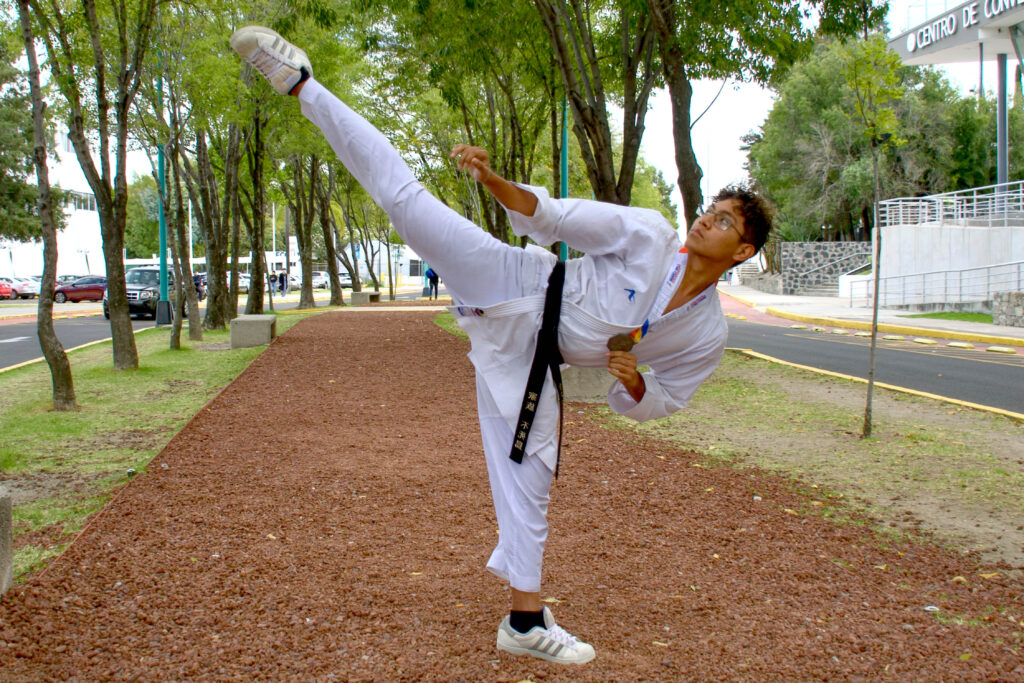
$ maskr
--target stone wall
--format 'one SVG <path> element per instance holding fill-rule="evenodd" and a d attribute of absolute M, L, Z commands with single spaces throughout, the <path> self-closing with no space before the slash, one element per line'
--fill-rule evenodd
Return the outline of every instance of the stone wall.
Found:
<path fill-rule="evenodd" d="M 778 274 L 761 273 L 756 275 L 746 275 L 742 277 L 741 284 L 766 293 L 775 294 L 782 294 L 782 277 Z"/>
<path fill-rule="evenodd" d="M 995 293 L 993 299 L 992 306 L 993 324 L 1017 327 L 1024 327 L 1024 292 L 1016 292 L 1008 291 Z"/>
<path fill-rule="evenodd" d="M 800 294 L 811 288 L 833 287 L 838 293 L 838 276 L 870 262 L 871 242 L 782 242 L 781 247 L 782 294 Z"/>

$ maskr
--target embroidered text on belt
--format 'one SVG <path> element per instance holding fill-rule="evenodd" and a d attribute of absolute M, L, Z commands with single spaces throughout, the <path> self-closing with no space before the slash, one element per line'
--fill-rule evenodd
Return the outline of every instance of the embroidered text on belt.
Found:
<path fill-rule="evenodd" d="M 565 265 L 563 261 L 557 261 L 551 273 L 548 282 L 541 326 L 525 392 L 510 456 L 517 463 L 521 463 L 525 452 L 526 445 L 536 412 L 546 376 L 549 369 L 557 391 L 559 416 L 558 449 L 556 459 L 555 476 L 557 477 L 560 458 L 562 431 L 562 415 L 563 391 L 560 368 L 563 359 L 558 347 L 558 330 L 565 273 Z"/>

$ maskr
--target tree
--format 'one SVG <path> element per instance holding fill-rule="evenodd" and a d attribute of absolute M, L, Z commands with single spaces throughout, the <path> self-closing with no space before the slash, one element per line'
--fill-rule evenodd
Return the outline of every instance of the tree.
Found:
<path fill-rule="evenodd" d="M 125 252 L 128 258 L 150 258 L 159 252 L 159 220 L 158 215 L 160 199 L 156 181 L 150 176 L 140 176 L 129 187 L 126 211 Z"/>
<path fill-rule="evenodd" d="M 18 10 L 29 68 L 30 97 L 33 127 L 33 161 L 36 173 L 37 187 L 37 208 L 44 247 L 44 263 L 37 314 L 37 332 L 43 352 L 51 373 L 54 409 L 58 411 L 74 410 L 77 406 L 70 365 L 63 347 L 54 330 L 52 316 L 53 298 L 56 279 L 57 251 L 56 225 L 48 174 L 44 112 L 39 70 L 28 0 L 19 0 Z"/>
<path fill-rule="evenodd" d="M 768 3 L 757 0 L 738 0 L 730 2 L 727 9 L 713 3 L 690 3 L 683 5 L 670 0 L 646 0 L 658 37 L 663 73 L 673 107 L 673 126 L 679 186 L 683 197 L 685 219 L 688 225 L 695 221 L 697 208 L 703 203 L 700 182 L 702 175 L 693 152 L 690 130 L 691 80 L 695 78 L 735 78 L 768 84 L 783 74 L 788 66 L 811 49 L 813 36 L 806 22 L 806 4 L 792 0 Z M 810 4 L 818 10 L 822 32 L 831 35 L 849 35 L 861 27 L 878 25 L 884 16 L 887 5 L 857 0 L 819 0 Z"/>
<path fill-rule="evenodd" d="M 862 438 L 870 438 L 872 430 L 872 409 L 879 300 L 881 232 L 877 220 L 878 202 L 880 198 L 879 189 L 878 149 L 882 145 L 897 145 L 901 142 L 895 137 L 898 127 L 898 119 L 890 104 L 902 98 L 902 92 L 896 72 L 899 59 L 882 41 L 866 39 L 855 44 L 850 51 L 842 73 L 855 96 L 855 107 L 851 117 L 862 127 L 862 136 L 867 138 L 872 154 L 873 198 L 873 254 L 874 290 L 867 394 Z"/>
<path fill-rule="evenodd" d="M 70 138 L 80 165 L 96 200 L 100 221 L 107 280 L 114 369 L 121 370 L 138 368 L 138 356 L 126 298 L 123 254 L 127 198 L 127 155 L 130 111 L 141 84 L 142 67 L 152 42 L 158 0 L 114 0 L 99 5 L 95 0 L 82 0 L 80 12 L 69 12 L 55 1 L 45 6 L 38 0 L 29 1 L 42 33 L 53 83 L 62 97 Z M 89 139 L 95 139 L 98 149 L 94 152 Z"/>
<path fill-rule="evenodd" d="M 34 173 L 33 164 L 33 112 L 30 94 L 19 83 L 21 75 L 13 64 L 15 60 L 14 46 L 4 36 L 0 36 L 0 67 L 0 237 L 15 240 L 35 239 L 40 236 L 40 218 L 37 214 L 39 188 L 30 182 L 30 174 Z M 51 220 L 60 221 L 63 217 L 63 212 L 53 212 Z M 43 142 L 46 143 L 45 119 L 43 120 Z"/>
<path fill-rule="evenodd" d="M 644 2 L 633 0 L 534 0 L 549 38 L 554 57 L 573 116 L 573 132 L 579 144 L 595 198 L 620 204 L 629 204 L 650 93 L 660 78 L 655 29 Z M 617 173 L 615 167 L 613 140 L 607 114 L 609 100 L 613 98 L 622 105 L 622 149 Z"/>
<path fill-rule="evenodd" d="M 857 112 L 857 93 L 843 73 L 864 41 L 821 41 L 810 56 L 798 62 L 778 85 L 778 98 L 759 134 L 748 136 L 750 175 L 779 208 L 778 228 L 782 238 L 798 241 L 820 239 L 867 239 L 872 224 L 873 182 L 873 149 Z M 953 88 L 934 70 L 903 66 L 891 58 L 885 67 L 901 97 L 888 106 L 899 125 L 896 131 L 905 144 L 879 148 L 880 191 L 887 196 L 927 194 L 959 189 L 962 179 L 978 172 L 969 169 L 972 163 L 982 163 L 987 144 L 975 138 L 984 124 L 972 99 L 963 102 Z M 871 37 L 870 44 L 885 49 L 881 36 Z"/>

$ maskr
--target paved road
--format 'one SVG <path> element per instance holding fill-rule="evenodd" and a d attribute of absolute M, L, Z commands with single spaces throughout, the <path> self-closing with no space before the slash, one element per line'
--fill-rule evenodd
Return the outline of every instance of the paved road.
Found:
<path fill-rule="evenodd" d="M 876 375 L 877 381 L 1020 413 L 1024 412 L 1024 356 L 987 353 L 980 348 L 972 350 L 922 346 L 909 341 L 886 341 L 879 339 Z M 779 359 L 863 378 L 867 377 L 869 342 L 867 338 L 834 335 L 733 319 L 729 319 L 729 347 L 748 348 Z M 34 321 L 0 323 L 0 369 L 41 357 Z M 65 347 L 70 348 L 110 336 L 108 323 L 100 314 L 88 317 L 55 320 L 55 329 Z M 155 325 L 151 320 L 135 320 L 132 327 L 139 329 Z M 274 303 L 277 310 L 293 309 L 298 303 L 292 302 Z M 403 298 L 415 299 L 417 295 L 411 294 Z"/>
<path fill-rule="evenodd" d="M 973 350 L 956 349 L 943 346 L 923 346 L 910 341 L 885 341 L 879 338 L 876 353 L 876 381 L 1024 414 L 1024 356 L 996 354 L 984 351 L 984 344 Z M 867 378 L 870 339 L 824 333 L 729 319 L 728 346 L 749 349 L 783 360 L 863 378 Z"/>
<path fill-rule="evenodd" d="M 15 365 L 41 357 L 42 353 L 37 337 L 35 320 L 22 320 L 0 321 L 0 369 Z M 54 325 L 57 336 L 67 350 L 90 342 L 110 338 L 109 322 L 99 313 L 85 317 L 67 318 L 55 318 Z M 275 299 L 274 308 L 279 311 L 297 308 L 297 300 L 281 302 Z M 137 330 L 155 326 L 155 321 L 133 319 L 133 328 Z M 21 306 L 26 316 L 34 316 L 36 312 L 36 303 L 27 302 Z M 397 294 L 397 299 L 412 300 L 419 298 L 419 292 Z M 244 296 L 240 305 L 240 313 L 244 308 Z M 8 314 L 13 313 L 9 307 L 3 310 Z M 317 305 L 325 305 L 326 301 L 320 300 Z M 200 305 L 201 310 L 205 312 L 205 304 Z"/>

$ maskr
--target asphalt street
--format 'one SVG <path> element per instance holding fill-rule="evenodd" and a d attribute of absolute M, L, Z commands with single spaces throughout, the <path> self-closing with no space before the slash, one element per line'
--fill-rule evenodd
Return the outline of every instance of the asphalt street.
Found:
<path fill-rule="evenodd" d="M 17 319 L 6 321 L 0 320 L 0 369 L 43 357 L 36 331 L 36 323 L 34 318 L 29 320 Z M 54 318 L 54 327 L 58 337 L 66 350 L 85 344 L 111 337 L 109 323 L 100 312 L 86 317 Z M 133 329 L 138 330 L 155 326 L 155 321 L 148 319 L 132 319 Z M 275 299 L 274 308 L 279 311 L 297 308 L 298 302 L 294 300 L 281 302 Z M 24 308 L 24 316 L 36 316 L 36 302 L 26 302 L 18 308 Z M 399 293 L 396 298 L 402 300 L 407 299 L 414 300 L 419 297 L 419 293 Z M 240 313 L 244 308 L 244 297 L 239 308 Z M 201 302 L 200 309 L 205 313 L 205 304 Z M 318 301 L 319 306 L 325 305 L 326 301 Z M 9 314 L 13 311 L 8 309 L 4 312 Z"/>
<path fill-rule="evenodd" d="M 957 349 L 944 346 L 923 346 L 910 341 L 884 341 L 880 336 L 876 356 L 876 381 L 951 398 L 1019 413 L 1024 411 L 1024 356 L 987 353 L 981 344 L 974 349 Z M 749 349 L 781 360 L 863 378 L 868 377 L 869 339 L 850 335 L 839 335 L 745 321 L 730 318 L 728 345 L 732 348 Z M 0 369 L 41 357 L 34 320 L 0 322 Z M 55 329 L 66 349 L 110 337 L 109 322 L 98 314 L 86 317 L 55 319 Z M 155 326 L 152 320 L 133 320 L 133 328 L 138 329 Z M 277 310 L 295 308 L 297 301 L 274 303 Z M 25 310 L 34 314 L 34 305 Z"/>
<path fill-rule="evenodd" d="M 1019 413 L 1024 412 L 1024 356 L 985 352 L 985 344 L 975 344 L 976 349 L 958 349 L 945 346 L 925 346 L 909 341 L 885 341 L 880 334 L 876 351 L 875 381 Z M 728 347 L 750 349 L 781 360 L 867 379 L 868 374 L 870 338 L 793 329 L 786 327 L 729 319 Z"/>

